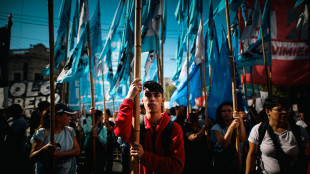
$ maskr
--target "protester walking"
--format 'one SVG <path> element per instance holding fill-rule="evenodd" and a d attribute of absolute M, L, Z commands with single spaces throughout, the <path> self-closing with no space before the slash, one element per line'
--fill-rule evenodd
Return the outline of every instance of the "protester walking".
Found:
<path fill-rule="evenodd" d="M 28 168 L 27 151 L 26 147 L 27 137 L 27 133 L 26 131 L 29 126 L 29 125 L 24 116 L 23 117 L 24 112 L 23 108 L 18 104 L 12 104 L 11 106 L 7 108 L 7 112 L 6 112 L 8 120 L 8 126 L 6 140 L 4 149 L 5 149 L 3 156 L 6 160 L 7 164 L 5 164 L 5 168 L 6 166 L 10 171 L 10 173 L 15 174 L 26 172 L 29 172 L 27 166 Z"/>
<path fill-rule="evenodd" d="M 54 132 L 55 145 L 50 142 L 51 131 L 50 128 L 50 124 L 48 124 L 48 120 L 50 116 L 45 116 L 45 122 L 44 126 L 36 131 L 33 136 L 32 141 L 32 146 L 31 153 L 29 157 L 30 161 L 35 163 L 35 174 L 48 174 L 52 172 L 52 161 L 55 160 L 55 174 L 74 174 L 76 171 L 76 161 L 75 157 L 79 155 L 80 149 L 76 138 L 76 134 L 73 128 L 69 127 L 71 116 L 74 112 L 65 105 L 60 103 L 55 105 L 55 128 Z"/>
<path fill-rule="evenodd" d="M 238 164 L 237 163 L 236 142 L 236 137 L 235 132 L 236 128 L 239 128 L 239 141 L 244 142 L 246 141 L 246 134 L 242 119 L 237 111 L 233 112 L 233 106 L 231 102 L 224 102 L 217 108 L 216 113 L 216 123 L 211 130 L 214 135 L 216 141 L 214 151 L 214 173 L 237 173 Z"/>
<path fill-rule="evenodd" d="M 246 163 L 246 174 L 255 173 L 306 173 L 307 163 L 305 156 L 305 150 L 306 144 L 309 138 L 305 129 L 297 125 L 293 122 L 289 122 L 290 112 L 290 108 L 286 100 L 280 97 L 273 96 L 275 97 L 269 97 L 264 101 L 263 110 L 267 114 L 268 119 L 260 124 L 254 126 L 251 131 L 249 138 L 249 150 Z"/>
<path fill-rule="evenodd" d="M 132 122 L 133 106 L 134 104 L 133 99 L 142 89 L 141 79 L 135 79 L 131 84 L 129 91 L 126 98 L 120 106 L 118 115 L 116 119 L 116 126 L 114 131 L 116 135 L 122 137 L 123 140 L 130 143 L 130 154 L 138 158 L 139 160 L 139 173 L 172 173 L 180 174 L 183 170 L 185 157 L 184 148 L 183 135 L 181 127 L 176 123 L 170 122 L 170 118 L 167 114 L 161 113 L 161 107 L 164 102 L 163 93 L 163 89 L 161 85 L 154 81 L 148 81 L 143 84 L 143 93 L 142 102 L 146 110 L 146 113 L 140 125 L 140 143 L 132 142 Z M 163 132 L 167 130 L 168 127 L 171 130 L 164 133 Z"/>
<path fill-rule="evenodd" d="M 92 117 L 88 116 L 86 124 L 83 129 L 84 130 L 85 138 L 84 146 L 87 160 L 86 159 L 85 170 L 83 170 L 83 173 L 92 173 L 94 169 L 93 170 L 93 166 L 94 162 L 96 163 L 96 169 L 95 173 L 103 173 L 105 172 L 106 164 L 106 154 L 107 134 L 107 130 L 106 126 L 103 125 L 104 116 L 102 111 L 100 110 L 96 110 L 92 107 L 90 110 L 90 115 L 94 114 L 95 118 L 95 127 L 93 130 L 92 123 Z M 93 153 L 93 140 L 92 142 L 93 136 L 95 139 L 95 143 L 96 157 L 95 162 L 94 160 Z"/>

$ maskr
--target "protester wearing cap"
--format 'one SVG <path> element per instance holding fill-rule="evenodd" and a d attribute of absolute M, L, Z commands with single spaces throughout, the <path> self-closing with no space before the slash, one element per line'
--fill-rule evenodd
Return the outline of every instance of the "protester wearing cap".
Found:
<path fill-rule="evenodd" d="M 36 163 L 35 170 L 36 174 L 46 173 L 50 173 L 52 170 L 52 159 L 55 159 L 55 168 L 56 174 L 72 174 L 76 172 L 76 161 L 75 156 L 79 155 L 80 150 L 74 129 L 68 126 L 71 119 L 71 115 L 75 113 L 74 111 L 70 109 L 65 105 L 60 103 L 55 105 L 55 121 L 54 138 L 55 144 L 50 143 L 50 137 L 51 133 L 49 127 L 50 125 L 41 128 L 36 131 L 33 136 L 32 147 L 31 152 L 29 157 L 30 161 L 34 162 Z"/>

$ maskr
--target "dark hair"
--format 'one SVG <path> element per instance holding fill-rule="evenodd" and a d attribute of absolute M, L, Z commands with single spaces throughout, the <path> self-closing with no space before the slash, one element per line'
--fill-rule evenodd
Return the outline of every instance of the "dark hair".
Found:
<path fill-rule="evenodd" d="M 98 118 L 102 115 L 103 112 L 100 110 L 95 110 L 95 116 L 94 114 L 95 118 L 95 122 L 97 122 Z"/>
<path fill-rule="evenodd" d="M 232 107 L 233 109 L 233 105 L 232 102 L 226 101 L 219 105 L 216 111 L 216 122 L 223 128 L 227 127 L 226 126 L 224 122 L 224 120 L 222 116 L 222 110 L 223 106 L 227 106 L 227 105 Z"/>
<path fill-rule="evenodd" d="M 280 105 L 285 108 L 290 108 L 289 106 L 289 102 L 285 99 L 281 97 L 275 96 L 270 97 L 266 98 L 264 103 L 263 106 L 264 113 L 266 109 L 267 109 L 271 110 L 272 108 L 278 106 L 276 105 Z"/>
<path fill-rule="evenodd" d="M 144 110 L 144 104 L 142 104 L 144 103 L 140 104 L 140 108 L 142 109 L 143 108 Z"/>
<path fill-rule="evenodd" d="M 186 118 L 187 109 L 186 107 L 182 105 L 182 107 L 181 105 L 178 109 L 178 113 L 176 114 L 176 118 L 175 122 L 177 123 L 182 127 L 184 125 L 184 121 Z"/>
<path fill-rule="evenodd" d="M 38 103 L 38 110 L 42 110 L 45 109 L 45 108 L 50 106 L 50 103 L 47 101 L 42 101 Z"/>
<path fill-rule="evenodd" d="M 108 109 L 105 109 L 105 113 L 110 117 L 112 116 L 111 113 L 110 109 L 106 108 Z"/>
<path fill-rule="evenodd" d="M 11 106 L 7 108 L 7 116 L 8 116 L 7 118 L 13 117 L 13 119 L 18 118 L 21 116 L 21 112 L 23 111 L 22 107 L 18 104 L 12 104 Z"/>
<path fill-rule="evenodd" d="M 188 119 L 192 121 L 194 120 L 198 120 L 199 115 L 196 113 L 189 113 L 188 115 Z"/>
<path fill-rule="evenodd" d="M 175 116 L 176 114 L 176 108 L 174 107 L 172 107 L 169 109 L 170 113 L 170 114 Z"/>
<path fill-rule="evenodd" d="M 163 96 L 163 90 L 162 86 L 158 83 L 154 81 L 147 81 L 145 82 L 144 82 L 143 86 L 143 90 L 148 89 L 150 89 L 148 90 L 154 92 L 158 92 L 161 93 Z"/>

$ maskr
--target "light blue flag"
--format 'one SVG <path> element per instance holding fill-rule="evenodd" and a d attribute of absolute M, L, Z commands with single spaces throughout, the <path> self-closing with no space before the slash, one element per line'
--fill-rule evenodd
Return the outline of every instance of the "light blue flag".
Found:
<path fill-rule="evenodd" d="M 176 71 L 173 76 L 172 79 L 172 81 L 175 81 L 179 79 L 179 76 L 181 72 L 182 66 L 181 67 L 183 60 L 183 46 L 181 44 L 181 40 L 180 35 L 179 33 L 178 40 L 176 51 L 176 56 L 177 66 Z"/>
<path fill-rule="evenodd" d="M 189 79 L 189 104 L 192 106 L 196 105 L 195 104 L 195 98 L 200 97 L 201 97 L 201 89 L 200 70 L 201 65 L 196 65 L 195 61 L 192 61 L 190 68 Z M 183 78 L 182 78 L 177 88 L 173 93 L 170 100 L 170 107 L 172 107 L 176 105 L 180 105 L 187 106 L 187 78 L 185 77 Z"/>
<path fill-rule="evenodd" d="M 60 24 L 57 32 L 58 34 L 55 44 L 55 68 L 57 68 L 58 67 L 60 62 L 65 60 L 66 59 L 65 56 L 67 42 L 67 38 L 68 32 L 67 34 L 68 28 L 68 23 L 70 18 L 71 8 L 71 0 L 63 0 L 62 5 L 63 6 L 62 10 L 60 14 Z"/>
<path fill-rule="evenodd" d="M 226 34 L 223 34 L 223 40 L 221 49 L 220 53 L 220 57 L 217 62 L 215 66 L 215 71 L 213 75 L 212 82 L 211 81 L 212 85 L 208 99 L 208 104 L 207 108 L 208 112 L 208 117 L 211 118 L 215 120 L 216 118 L 216 110 L 218 106 L 222 103 L 226 101 L 228 101 L 232 102 L 232 81 L 229 64 L 229 53 L 228 42 L 226 36 Z"/>
<path fill-rule="evenodd" d="M 220 56 L 219 47 L 218 41 L 217 34 L 215 26 L 214 25 L 213 34 L 213 41 L 212 39 L 211 44 L 207 52 L 208 52 L 208 58 L 209 66 L 211 66 L 211 80 L 211 82 L 214 77 L 212 74 L 216 73 L 215 72 L 216 66 L 218 65 L 216 65 Z"/>
<path fill-rule="evenodd" d="M 78 31 L 79 21 L 80 15 L 79 17 L 80 7 L 80 0 L 76 0 L 76 5 L 74 15 L 72 19 L 72 23 L 70 24 L 69 35 L 69 45 L 70 45 L 68 50 L 71 51 L 75 46 L 77 42 L 77 35 Z"/>
<path fill-rule="evenodd" d="M 119 62 L 116 73 L 115 74 L 113 77 L 113 79 L 111 85 L 110 90 L 109 92 L 111 96 L 116 94 L 117 91 L 121 82 L 122 78 L 124 75 L 125 67 L 129 65 L 128 64 L 129 59 L 127 57 L 127 44 L 124 49 L 122 51 L 120 57 Z"/>
<path fill-rule="evenodd" d="M 268 0 L 265 3 L 264 11 L 261 17 L 260 10 L 260 4 L 258 0 L 256 0 L 252 10 L 248 18 L 247 24 L 244 31 L 241 36 L 241 41 L 243 50 L 241 54 L 239 54 L 238 59 L 238 67 L 250 66 L 257 65 L 264 65 L 263 53 L 262 44 L 262 37 L 260 33 L 260 28 L 262 24 L 263 27 L 264 43 L 267 62 L 267 66 L 271 64 L 271 35 L 270 30 L 271 32 L 270 25 L 270 1 Z M 258 30 L 258 38 L 254 43 L 252 38 Z"/>
<path fill-rule="evenodd" d="M 202 7 L 202 0 L 192 0 L 190 1 L 189 16 L 189 21 L 188 32 L 193 35 L 196 35 L 198 31 L 199 25 L 199 17 L 201 13 Z"/>
<path fill-rule="evenodd" d="M 157 60 L 156 55 L 154 51 L 150 51 L 147 58 L 144 69 L 145 69 L 145 71 L 144 76 L 142 80 L 142 84 L 146 81 L 152 81 L 150 80 L 158 82 L 158 73 Z"/>
<path fill-rule="evenodd" d="M 64 68 L 59 75 L 57 79 L 57 83 L 68 82 L 77 79 L 81 78 L 82 75 L 89 72 L 89 65 L 88 50 L 87 33 L 85 29 L 83 33 L 80 40 L 76 47 L 72 52 L 65 65 Z"/>
<path fill-rule="evenodd" d="M 160 27 L 161 15 L 160 6 L 163 0 L 158 1 L 150 0 L 149 0 L 144 9 L 144 13 L 142 15 L 141 24 L 142 22 L 141 31 L 141 46 L 142 44 L 141 52 L 145 52 L 153 50 L 156 50 L 156 35 L 158 39 L 159 37 L 159 31 Z"/>
<path fill-rule="evenodd" d="M 213 31 L 215 28 L 215 26 L 213 18 L 213 0 L 210 0 L 209 3 L 209 16 L 208 25 L 207 32 L 208 38 L 209 40 L 213 40 L 214 33 Z"/>
<path fill-rule="evenodd" d="M 128 4 L 127 7 L 126 4 L 127 0 L 120 0 L 120 1 L 117 8 L 116 12 L 115 12 L 113 20 L 111 25 L 110 28 L 108 35 L 106 39 L 106 41 L 100 54 L 99 58 L 101 61 L 111 48 L 111 43 L 114 38 L 114 37 L 117 32 L 119 25 L 120 27 L 120 22 L 122 18 L 125 18 L 126 12 L 126 7 L 128 8 Z"/>
<path fill-rule="evenodd" d="M 94 78 L 96 77 L 98 73 L 97 71 L 101 71 L 101 69 L 98 69 L 96 68 L 99 61 L 100 51 L 101 53 L 102 47 L 102 42 L 101 38 L 102 38 L 101 34 L 100 19 L 100 5 L 99 0 L 98 0 L 96 8 L 91 18 L 90 23 L 90 32 L 91 44 L 92 50 L 91 48 L 92 54 L 93 72 Z M 103 66 L 98 66 L 101 67 Z"/>
<path fill-rule="evenodd" d="M 192 46 L 188 48 L 191 48 L 189 56 L 189 63 L 187 62 L 187 58 L 185 58 L 179 77 L 175 82 L 175 86 L 178 86 L 182 78 L 187 77 L 187 64 L 191 65 L 194 60 L 195 62 L 195 54 L 196 46 L 196 42 L 192 42 Z M 196 40 L 197 35 L 196 35 L 193 40 Z"/>
<path fill-rule="evenodd" d="M 58 68 L 60 62 L 65 60 L 67 40 L 68 31 L 67 33 L 68 27 L 68 23 L 70 18 L 71 8 L 71 0 L 63 0 L 62 3 L 60 13 L 59 15 L 60 23 L 59 27 L 57 31 L 57 38 L 55 42 L 55 47 L 54 66 L 55 64 L 54 69 Z M 49 75 L 49 65 L 46 69 L 41 72 L 42 75 Z"/>
<path fill-rule="evenodd" d="M 176 21 L 177 19 L 178 24 L 181 24 L 182 21 L 186 21 L 188 17 L 188 8 L 189 0 L 179 0 L 177 6 L 175 13 Z"/>
<path fill-rule="evenodd" d="M 79 84 L 79 80 L 75 80 L 71 81 L 71 82 L 69 86 L 69 102 L 68 104 L 69 108 L 73 109 L 74 110 L 80 110 L 79 105 L 80 107 L 80 100 L 79 102 L 80 96 L 80 91 Z"/>

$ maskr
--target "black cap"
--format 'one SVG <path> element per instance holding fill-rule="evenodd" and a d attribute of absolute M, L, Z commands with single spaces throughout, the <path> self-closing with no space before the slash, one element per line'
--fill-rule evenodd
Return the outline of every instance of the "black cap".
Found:
<path fill-rule="evenodd" d="M 59 103 L 55 105 L 55 113 L 57 113 L 55 114 L 60 113 L 75 114 L 76 112 L 72 110 L 64 104 L 60 103 Z"/>

